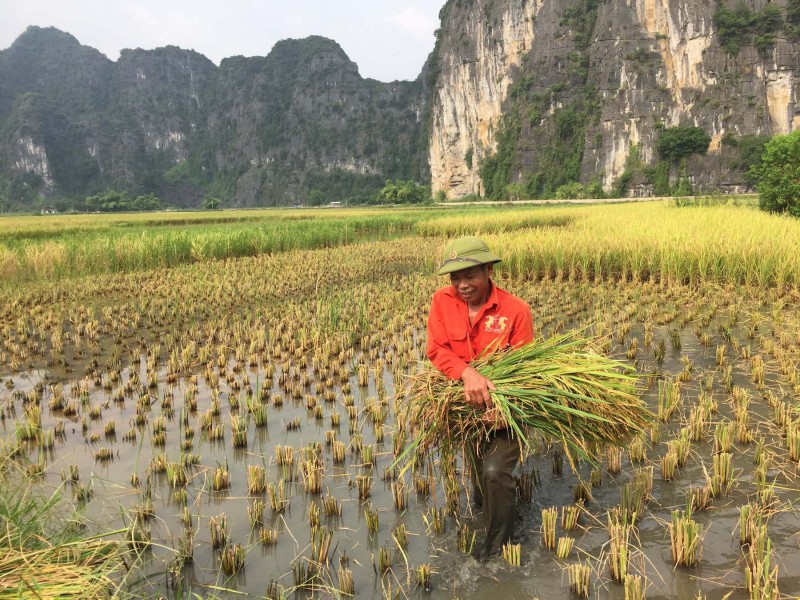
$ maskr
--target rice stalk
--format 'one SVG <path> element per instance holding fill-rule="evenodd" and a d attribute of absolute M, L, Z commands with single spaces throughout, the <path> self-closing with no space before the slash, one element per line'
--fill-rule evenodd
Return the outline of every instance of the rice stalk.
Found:
<path fill-rule="evenodd" d="M 688 511 L 672 510 L 672 520 L 668 527 L 670 533 L 672 557 L 676 565 L 689 566 L 694 566 L 698 564 L 702 553 L 702 538 L 703 526 L 692 519 L 691 506 Z"/>
<path fill-rule="evenodd" d="M 580 599 L 585 600 L 589 599 L 590 583 L 591 569 L 589 565 L 578 562 L 577 564 L 570 564 L 567 569 L 570 592 Z"/>
<path fill-rule="evenodd" d="M 512 544 L 510 541 L 502 545 L 502 554 L 504 559 L 509 565 L 518 567 L 521 566 L 521 544 Z"/>
<path fill-rule="evenodd" d="M 758 529 L 745 554 L 745 574 L 746 586 L 751 600 L 776 600 L 781 596 L 778 587 L 778 566 L 774 564 L 774 559 L 771 540 L 767 534 L 766 524 L 762 524 Z"/>
<path fill-rule="evenodd" d="M 625 578 L 624 583 L 624 596 L 625 600 L 644 600 L 645 596 L 646 580 L 643 576 L 639 575 L 628 574 Z"/>
<path fill-rule="evenodd" d="M 571 530 L 577 526 L 581 512 L 583 507 L 583 503 L 577 503 L 574 505 L 566 506 L 562 506 L 561 517 L 561 527 L 566 531 Z"/>
<path fill-rule="evenodd" d="M 554 550 L 556 547 L 556 528 L 558 517 L 558 510 L 555 506 L 547 509 L 542 509 L 542 523 L 541 528 L 543 544 L 549 550 Z"/>
<path fill-rule="evenodd" d="M 473 550 L 477 534 L 477 531 L 471 531 L 468 524 L 464 523 L 459 529 L 457 539 L 457 546 L 459 551 L 466 554 L 471 554 Z"/>
<path fill-rule="evenodd" d="M 464 402 L 462 385 L 447 378 L 432 367 L 410 377 L 410 399 L 406 416 L 415 435 L 413 442 L 402 455 L 411 464 L 412 460 L 438 445 L 441 451 L 447 445 L 457 443 L 477 450 L 493 432 L 507 428 L 517 440 L 523 455 L 531 450 L 527 434 L 534 431 L 561 443 L 574 471 L 576 457 L 598 463 L 598 449 L 607 445 L 623 446 L 639 432 L 649 429 L 652 417 L 639 397 L 636 386 L 637 377 L 628 366 L 595 352 L 589 341 L 575 332 L 568 332 L 512 349 L 485 354 L 473 361 L 472 366 L 492 381 L 497 389 L 491 392 L 493 408 L 489 413 Z"/>
<path fill-rule="evenodd" d="M 571 552 L 574 543 L 574 539 L 567 536 L 563 536 L 558 538 L 556 553 L 557 558 L 562 559 L 562 560 L 567 558 Z"/>
<path fill-rule="evenodd" d="M 105 541 L 100 538 L 90 538 L 67 543 L 52 545 L 43 540 L 45 547 L 37 550 L 7 546 L 8 538 L 5 534 L 0 553 L 0 598 L 17 598 L 30 597 L 47 599 L 76 598 L 111 598 L 114 586 L 111 575 L 122 566 L 119 542 Z"/>
<path fill-rule="evenodd" d="M 610 541 L 610 554 L 609 565 L 612 579 L 619 583 L 623 583 L 627 574 L 631 557 L 630 538 L 633 528 L 633 523 L 618 519 L 615 519 L 610 512 L 608 519 L 608 530 Z"/>
<path fill-rule="evenodd" d="M 431 577 L 431 566 L 427 563 L 423 563 L 415 570 L 416 576 L 417 585 L 427 592 L 431 589 L 430 579 Z"/>

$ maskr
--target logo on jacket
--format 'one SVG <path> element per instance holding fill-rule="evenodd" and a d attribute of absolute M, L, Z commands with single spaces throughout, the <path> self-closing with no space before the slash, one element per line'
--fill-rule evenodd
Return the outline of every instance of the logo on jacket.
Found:
<path fill-rule="evenodd" d="M 508 318 L 503 316 L 487 316 L 485 320 L 485 332 L 492 333 L 501 333 L 505 332 L 507 328 Z"/>

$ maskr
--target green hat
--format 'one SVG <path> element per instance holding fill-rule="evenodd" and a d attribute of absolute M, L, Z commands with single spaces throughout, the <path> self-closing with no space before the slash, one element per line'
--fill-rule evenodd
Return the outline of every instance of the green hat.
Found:
<path fill-rule="evenodd" d="M 479 238 L 474 236 L 463 236 L 449 243 L 443 253 L 442 263 L 436 274 L 443 275 L 469 268 L 476 265 L 489 264 L 493 264 L 502 261 L 499 257 L 492 253 L 486 243 Z"/>

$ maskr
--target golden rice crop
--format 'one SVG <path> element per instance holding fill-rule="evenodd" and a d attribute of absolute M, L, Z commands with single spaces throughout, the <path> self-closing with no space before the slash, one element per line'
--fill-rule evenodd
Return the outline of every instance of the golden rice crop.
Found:
<path fill-rule="evenodd" d="M 664 201 L 638 205 L 603 205 L 538 209 L 519 209 L 502 212 L 490 217 L 478 212 L 452 220 L 438 219 L 418 224 L 418 230 L 435 232 L 440 236 L 454 237 L 465 232 L 487 231 L 481 235 L 491 248 L 502 249 L 499 268 L 513 275 L 598 281 L 614 279 L 696 284 L 709 281 L 739 283 L 760 287 L 800 285 L 800 223 L 796 219 L 771 215 L 747 206 L 718 206 L 677 208 Z M 564 219 L 563 226 L 525 230 L 516 228 L 515 223 L 523 221 L 538 210 L 542 215 L 542 221 Z M 490 228 L 481 230 L 484 222 L 492 223 Z"/>
<path fill-rule="evenodd" d="M 639 281 L 653 278 L 659 281 L 695 284 L 705 281 L 733 282 L 762 287 L 800 284 L 800 223 L 795 219 L 777 217 L 746 207 L 702 207 L 685 211 L 664 205 L 592 208 L 591 217 L 576 222 L 575 229 L 544 230 L 536 235 L 515 238 L 525 246 L 510 247 L 505 256 L 516 265 L 529 270 L 537 263 L 545 263 L 553 271 L 562 270 L 566 276 L 572 268 L 585 279 L 612 277 Z M 487 240 L 491 247 L 507 247 L 515 241 L 508 235 L 494 243 Z"/>
<path fill-rule="evenodd" d="M 120 568 L 119 543 L 97 539 L 51 546 L 38 550 L 27 550 L 14 547 L 3 547 L 0 551 L 0 599 L 31 597 L 46 599 L 79 598 L 89 599 L 110 598 L 113 592 L 112 572 Z"/>
<path fill-rule="evenodd" d="M 575 332 L 567 332 L 517 348 L 485 354 L 471 364 L 496 385 L 491 393 L 493 408 L 489 413 L 466 403 L 463 396 L 463 386 L 431 368 L 411 377 L 410 399 L 407 417 L 415 437 L 405 456 L 416 457 L 439 445 L 449 443 L 477 450 L 493 431 L 507 427 L 519 443 L 522 452 L 529 450 L 528 435 L 534 431 L 562 443 L 571 461 L 574 455 L 596 462 L 600 448 L 608 444 L 622 446 L 636 434 L 649 428 L 652 417 L 637 393 L 635 376 L 627 366 L 593 351 L 588 340 Z"/>
<path fill-rule="evenodd" d="M 668 255 L 691 255 L 697 247 L 709 248 L 707 261 L 751 260 L 756 268 L 762 257 L 747 253 L 749 240 L 730 243 L 730 255 L 716 257 L 720 219 L 754 216 L 753 244 L 784 221 L 746 209 L 710 213 L 714 227 L 687 222 L 706 213 L 650 204 L 664 231 L 654 227 L 643 206 L 555 209 L 573 214 L 569 223 L 553 227 L 515 227 L 538 210 L 456 211 L 438 223 L 440 235 L 209 261 L 216 249 L 225 250 L 225 235 L 197 239 L 203 228 L 173 239 L 195 241 L 193 261 L 171 268 L 102 275 L 105 266 L 84 279 L 60 265 L 55 281 L 0 288 L 0 391 L 8 436 L 31 463 L 32 486 L 55 481 L 61 468 L 64 482 L 79 503 L 113 507 L 117 498 L 93 483 L 93 470 L 127 488 L 133 455 L 138 489 L 126 512 L 140 525 L 131 532 L 130 544 L 154 549 L 151 573 L 159 573 L 144 590 L 146 597 L 179 593 L 161 586 L 166 565 L 156 549 L 172 545 L 180 558 L 219 566 L 222 547 L 233 547 L 249 516 L 254 520 L 250 543 L 277 544 L 269 548 L 291 583 L 287 554 L 316 539 L 316 548 L 297 557 L 310 566 L 329 545 L 331 566 L 311 568 L 301 580 L 323 593 L 347 589 L 349 567 L 354 581 L 363 581 L 370 551 L 376 554 L 376 566 L 390 567 L 382 580 L 407 586 L 434 535 L 437 548 L 459 552 L 475 543 L 475 534 L 453 509 L 451 486 L 435 474 L 436 456 L 405 480 L 393 462 L 416 441 L 397 419 L 406 397 L 392 397 L 400 379 L 424 359 L 424 321 L 432 290 L 447 282 L 430 275 L 446 235 L 448 219 L 467 229 L 486 215 L 494 218 L 505 261 L 497 266 L 496 282 L 530 303 L 537 329 L 548 335 L 593 323 L 591 334 L 602 337 L 601 353 L 635 364 L 643 400 L 654 410 L 658 403 L 657 384 L 682 378 L 679 401 L 666 422 L 649 427 L 625 452 L 616 446 L 597 448 L 614 476 L 603 475 L 605 464 L 593 468 L 591 493 L 602 503 L 587 500 L 562 512 L 562 529 L 581 527 L 569 555 L 590 561 L 598 589 L 608 589 L 607 562 L 627 588 L 662 594 L 682 570 L 633 586 L 639 558 L 658 550 L 669 557 L 670 537 L 664 536 L 674 492 L 684 489 L 694 511 L 712 507 L 730 510 L 745 501 L 762 511 L 783 511 L 797 503 L 793 449 L 800 448 L 795 399 L 800 394 L 798 292 L 790 286 L 727 283 L 725 269 L 704 271 L 692 286 L 681 285 L 691 261 L 675 263 Z M 725 569 L 742 580 L 748 572 L 752 597 L 777 588 L 775 566 L 788 563 L 794 539 L 786 535 L 786 521 L 771 522 L 772 551 L 767 551 L 767 539 L 750 528 L 742 560 L 728 559 Z M 568 504 L 590 491 L 567 472 L 550 475 L 550 460 L 562 466 L 560 442 L 552 448 L 536 439 L 534 450 L 550 450 L 550 456 L 533 456 L 520 477 L 519 498 L 526 503 L 539 493 L 538 473 L 558 483 L 547 504 Z M 648 223 L 641 255 L 598 255 L 599 278 L 582 264 L 595 265 L 588 249 L 597 247 L 586 229 L 592 219 L 616 219 L 618 237 Z M 267 428 L 251 428 L 245 452 L 209 442 L 213 426 L 221 433 L 237 418 L 247 421 L 269 399 L 272 420 Z M 133 435 L 101 443 L 121 458 L 121 463 L 93 464 L 109 418 L 125 424 Z M 557 554 L 529 553 L 537 539 L 521 539 L 524 559 L 533 568 L 506 572 L 522 582 Z M 631 265 L 660 246 L 671 269 L 635 277 Z M 671 447 L 667 467 L 673 483 L 655 483 L 651 466 L 641 475 L 631 473 L 630 461 L 647 459 L 657 466 Z M 213 493 L 212 466 L 233 455 L 228 493 Z M 609 498 L 620 498 L 607 536 L 596 535 L 598 513 Z M 431 558 L 432 579 L 452 594 L 463 595 L 458 583 L 437 572 L 440 555 Z M 362 516 L 367 501 L 371 512 L 384 514 L 373 547 Z M 229 520 L 213 529 L 205 506 L 223 501 Z M 588 596 L 591 572 L 574 570 L 575 594 Z M 538 236 L 555 244 L 541 257 L 524 254 Z M 276 443 L 292 449 L 294 469 L 277 464 Z M 686 227 L 699 235 L 673 247 L 674 228 Z M 716 535 L 703 550 L 710 561 L 722 565 Z M 85 446 L 86 457 L 63 455 L 76 441 Z M 25 270 L 24 244 L 9 245 Z M 300 432 L 286 432 L 281 425 L 301 417 Z M 154 448 L 149 434 L 158 428 L 166 446 Z M 34 385 L 35 369 L 48 370 L 44 385 Z M 97 259 L 124 265 L 125 252 Z M 747 389 L 750 406 L 736 399 L 737 386 Z M 232 235 L 230 250 L 236 253 L 246 240 Z M 753 445 L 745 446 L 739 427 L 750 431 Z M 264 594 L 242 580 L 241 590 L 251 594 Z M 707 514 L 718 534 L 725 523 Z M 56 239 L 67 244 L 67 264 L 75 239 Z M 390 544 L 379 565 L 378 545 Z M 321 500 L 302 492 L 305 481 Z M 705 463 L 709 482 L 696 478 Z M 724 347 L 718 369 L 714 348 Z M 145 243 L 133 245 L 131 256 L 146 248 Z M 722 454 L 732 453 L 733 474 Z M 605 240 L 609 248 L 620 248 L 620 240 Z M 598 235 L 611 235 L 609 227 L 598 227 Z M 318 456 L 327 467 L 312 469 Z"/>

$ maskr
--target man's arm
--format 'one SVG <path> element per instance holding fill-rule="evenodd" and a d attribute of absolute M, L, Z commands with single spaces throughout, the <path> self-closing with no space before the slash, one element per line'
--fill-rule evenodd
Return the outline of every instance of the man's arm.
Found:
<path fill-rule="evenodd" d="M 435 297 L 434 297 L 428 317 L 427 328 L 427 355 L 435 367 L 449 378 L 457 380 L 461 379 L 461 375 L 468 365 L 467 361 L 459 357 L 452 349 L 445 324 Z"/>
<path fill-rule="evenodd" d="M 427 355 L 435 367 L 449 378 L 463 381 L 466 401 L 477 406 L 488 406 L 492 404 L 489 390 L 494 390 L 495 386 L 490 380 L 482 375 L 454 352 L 451 346 L 446 327 L 435 298 L 434 299 L 429 314 L 427 326 Z"/>

